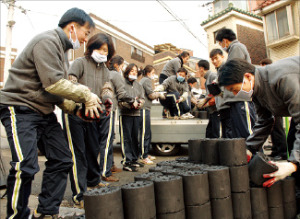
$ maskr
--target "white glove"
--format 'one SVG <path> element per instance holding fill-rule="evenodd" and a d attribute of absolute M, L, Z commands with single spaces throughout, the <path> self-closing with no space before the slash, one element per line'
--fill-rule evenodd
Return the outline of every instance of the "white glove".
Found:
<path fill-rule="evenodd" d="M 165 100 L 166 98 L 165 94 L 160 92 L 159 95 L 159 99 Z"/>
<path fill-rule="evenodd" d="M 276 182 L 280 180 L 285 178 L 290 175 L 297 170 L 297 168 L 296 164 L 289 162 L 275 162 L 269 161 L 269 163 L 270 163 L 277 166 L 278 168 L 278 170 L 272 173 L 266 174 L 263 175 L 264 178 L 271 178 L 262 185 L 265 187 L 269 187 L 273 185 Z"/>
<path fill-rule="evenodd" d="M 164 86 L 162 85 L 158 85 L 154 90 L 154 92 L 159 92 L 164 91 Z"/>
<path fill-rule="evenodd" d="M 98 111 L 98 108 L 100 112 L 103 112 L 101 107 L 100 104 L 102 104 L 101 100 L 99 98 L 96 94 L 92 93 L 91 93 L 90 97 L 86 103 L 85 104 L 85 114 L 86 116 L 90 116 L 92 119 L 94 116 L 94 112 L 97 118 L 101 117 Z"/>
<path fill-rule="evenodd" d="M 181 95 L 180 98 L 175 102 L 180 103 L 184 101 L 184 99 Z"/>
<path fill-rule="evenodd" d="M 200 109 L 205 107 L 203 105 L 206 101 L 206 99 L 202 99 L 198 100 L 197 107 Z"/>
<path fill-rule="evenodd" d="M 135 100 L 132 105 L 134 109 L 138 109 L 139 104 L 137 100 L 135 98 Z"/>

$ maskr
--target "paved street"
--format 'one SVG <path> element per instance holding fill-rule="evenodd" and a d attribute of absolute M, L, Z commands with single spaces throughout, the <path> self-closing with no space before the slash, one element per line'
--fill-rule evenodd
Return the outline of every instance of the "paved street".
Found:
<path fill-rule="evenodd" d="M 40 187 L 42 179 L 42 173 L 44 169 L 44 163 L 46 160 L 44 156 L 39 156 L 39 163 L 40 169 L 39 173 L 37 173 L 33 182 L 31 195 L 29 203 L 30 210 L 34 210 L 38 203 L 37 195 L 38 195 L 40 191 Z M 148 171 L 149 168 L 156 165 L 148 165 L 143 168 L 140 168 L 138 172 L 133 173 L 124 171 L 115 175 L 120 178 L 120 181 L 116 183 L 111 183 L 111 185 L 117 186 L 125 184 L 134 181 L 134 176 Z M 69 208 L 73 205 L 71 198 L 71 194 L 70 183 L 68 182 L 67 188 L 65 193 L 64 200 L 62 204 L 61 213 L 62 215 L 66 215 L 71 212 L 75 212 L 73 208 Z M 9 167 L 9 163 L 11 154 L 7 142 L 6 138 L 1 138 L 1 148 L 2 148 L 0 152 L 5 166 L 6 171 L 8 174 Z M 122 157 L 121 152 L 120 146 L 116 145 L 114 148 L 114 159 L 116 164 L 120 169 L 122 166 L 120 163 Z M 187 148 L 183 147 L 180 154 L 178 156 L 158 157 L 157 155 L 157 160 L 155 160 L 156 163 L 165 160 L 173 160 L 177 157 L 182 156 L 187 156 Z M 0 218 L 5 218 L 6 214 L 6 198 L 0 200 Z M 0 190 L 1 197 L 5 190 Z"/>

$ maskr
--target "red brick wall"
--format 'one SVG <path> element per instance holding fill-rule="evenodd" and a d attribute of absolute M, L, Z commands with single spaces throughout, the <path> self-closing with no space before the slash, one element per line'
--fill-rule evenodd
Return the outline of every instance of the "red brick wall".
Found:
<path fill-rule="evenodd" d="M 237 26 L 237 32 L 238 40 L 246 46 L 250 55 L 252 63 L 253 64 L 259 64 L 260 60 L 267 58 L 266 48 L 263 31 L 261 31 L 249 28 L 244 26 L 238 25 Z"/>

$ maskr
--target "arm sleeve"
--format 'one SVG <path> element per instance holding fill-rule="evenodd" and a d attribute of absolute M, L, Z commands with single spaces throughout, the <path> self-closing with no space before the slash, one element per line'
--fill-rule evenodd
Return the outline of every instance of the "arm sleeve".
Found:
<path fill-rule="evenodd" d="M 242 49 L 242 48 L 239 47 L 239 46 L 236 46 L 232 47 L 229 54 L 228 55 L 227 61 L 231 60 L 235 58 L 238 58 L 245 59 L 245 55 Z"/>
<path fill-rule="evenodd" d="M 33 49 L 33 60 L 35 65 L 42 84 L 43 88 L 49 87 L 51 85 L 57 82 L 65 76 L 64 59 L 64 57 L 62 57 L 61 49 L 55 41 L 46 39 L 43 39 L 36 44 Z"/>
<path fill-rule="evenodd" d="M 175 59 L 173 63 L 174 69 L 174 74 L 175 76 L 178 70 L 181 66 L 180 59 L 178 58 L 179 59 Z"/>
<path fill-rule="evenodd" d="M 285 77 L 280 80 L 278 85 L 276 88 L 276 92 L 281 99 L 282 99 L 284 103 L 288 108 L 289 113 L 295 122 L 296 126 L 296 138 L 294 143 L 293 148 L 289 161 L 297 163 L 300 163 L 300 87 L 299 72 L 297 76 L 297 74 L 291 74 L 289 77 Z"/>
<path fill-rule="evenodd" d="M 112 76 L 110 80 L 113 85 L 115 89 L 115 93 L 119 102 L 123 102 L 132 101 L 133 103 L 134 97 L 129 96 L 125 90 L 124 80 L 123 80 L 122 76 L 117 73 Z"/>
<path fill-rule="evenodd" d="M 80 79 L 83 75 L 84 70 L 84 66 L 82 61 L 80 57 L 79 59 L 76 59 L 72 64 L 68 70 L 68 76 L 74 76 L 78 79 Z"/>
<path fill-rule="evenodd" d="M 274 118 L 269 110 L 268 110 L 260 105 L 258 101 L 256 101 L 254 97 L 253 100 L 254 104 L 255 103 L 256 112 L 258 117 L 253 128 L 252 129 L 253 133 L 247 138 L 246 143 L 247 149 L 251 151 L 254 154 L 260 150 L 271 132 L 274 122 Z"/>
<path fill-rule="evenodd" d="M 142 86 L 143 86 L 145 93 L 145 94 L 148 98 L 150 94 L 151 96 L 152 92 L 153 94 L 154 92 L 152 88 L 152 85 L 151 80 L 145 80 Z"/>

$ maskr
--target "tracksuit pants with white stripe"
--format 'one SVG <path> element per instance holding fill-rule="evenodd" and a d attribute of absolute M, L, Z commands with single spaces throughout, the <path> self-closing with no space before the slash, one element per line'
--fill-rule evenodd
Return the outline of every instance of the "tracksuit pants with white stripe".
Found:
<path fill-rule="evenodd" d="M 133 161 L 138 161 L 139 151 L 138 145 L 139 125 L 140 120 L 139 116 L 131 116 L 121 115 L 119 119 L 120 125 L 120 137 L 122 152 L 123 159 L 121 163 L 124 165 L 125 164 L 129 164 Z"/>
<path fill-rule="evenodd" d="M 98 127 L 99 136 L 100 150 L 100 170 L 101 176 L 106 177 L 108 177 L 112 175 L 111 169 L 113 164 L 113 147 L 114 127 L 114 112 L 112 112 L 107 116 L 101 113 L 100 122 L 97 123 Z"/>
<path fill-rule="evenodd" d="M 252 135 L 252 127 L 254 126 L 256 114 L 254 106 L 254 104 L 252 101 L 248 102 L 244 102 L 240 101 L 241 102 L 234 102 L 230 103 L 230 116 L 232 128 L 232 137 L 235 138 L 247 138 L 251 133 Z"/>
<path fill-rule="evenodd" d="M 143 159 L 147 158 L 151 143 L 151 125 L 150 110 L 142 109 L 140 111 L 140 129 L 139 127 L 140 132 L 139 155 L 142 159 Z"/>
<path fill-rule="evenodd" d="M 99 184 L 101 180 L 100 177 L 100 168 L 98 160 L 98 156 L 100 151 L 99 144 L 98 130 L 97 126 L 97 122 L 86 122 L 82 120 L 78 117 L 74 115 L 63 114 L 63 119 L 64 129 L 66 136 L 68 140 L 69 147 L 72 153 L 72 158 L 74 163 L 73 167 L 70 172 L 70 179 L 73 198 L 73 202 L 77 203 L 83 199 L 83 194 L 86 190 L 88 186 L 95 186 Z"/>
<path fill-rule="evenodd" d="M 180 94 L 177 92 L 169 92 L 171 93 L 167 93 L 166 98 L 165 100 L 160 99 L 160 103 L 166 108 L 169 109 L 171 117 L 172 116 L 180 116 L 188 112 L 190 112 L 190 108 L 187 102 L 188 101 L 179 102 L 181 103 L 176 103 L 176 101 L 180 98 Z"/>
<path fill-rule="evenodd" d="M 35 174 L 39 171 L 38 158 L 38 148 L 46 156 L 45 168 L 43 176 L 41 193 L 39 195 L 39 203 L 37 212 L 49 215 L 58 214 L 60 205 L 63 198 L 67 182 L 67 177 L 72 165 L 72 160 L 70 151 L 62 129 L 55 114 L 51 113 L 47 115 L 42 115 L 25 106 L 0 106 L 0 113 L 1 121 L 6 130 L 8 140 L 12 155 L 11 167 L 7 181 L 7 218 L 27 218 L 30 213 L 28 206 L 28 201 L 31 191 L 31 185 Z"/>

